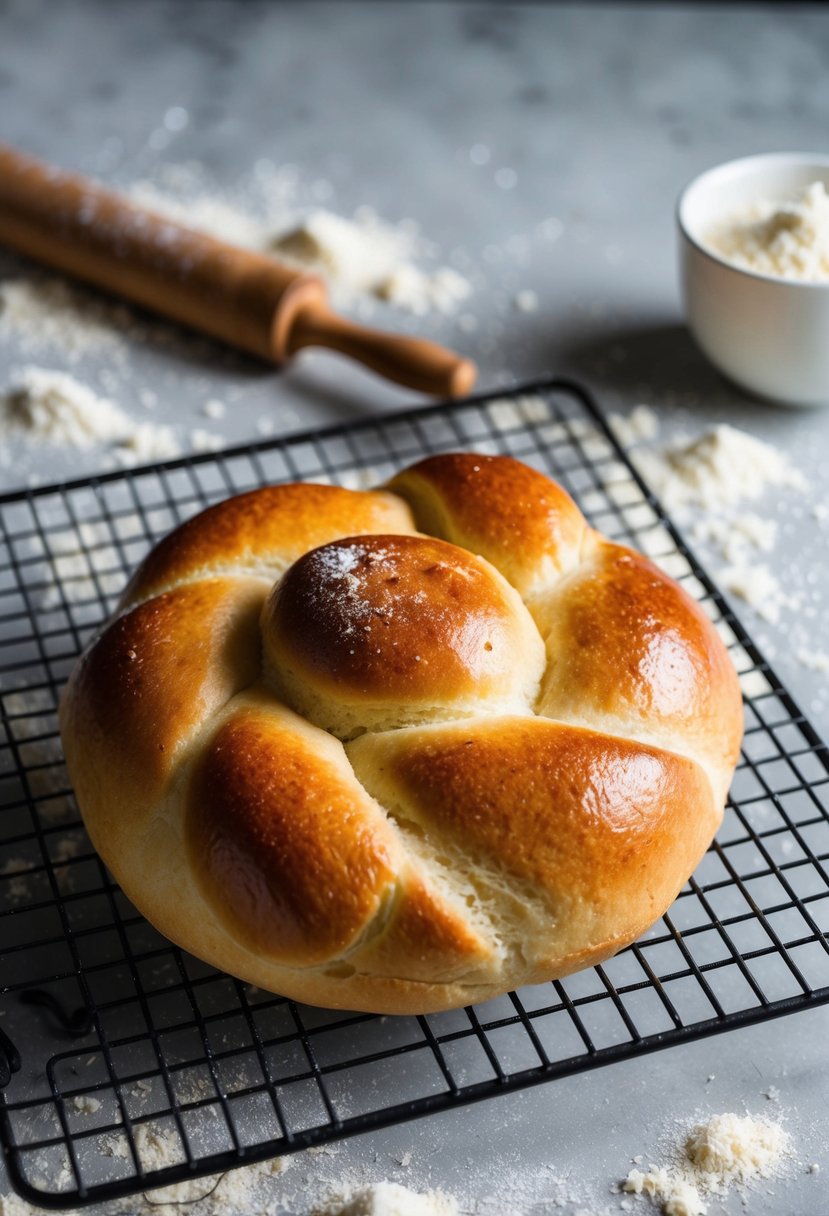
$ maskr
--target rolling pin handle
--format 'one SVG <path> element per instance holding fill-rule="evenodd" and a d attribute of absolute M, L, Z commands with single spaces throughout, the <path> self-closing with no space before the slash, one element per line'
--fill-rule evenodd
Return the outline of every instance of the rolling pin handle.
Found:
<path fill-rule="evenodd" d="M 473 362 L 444 347 L 424 339 L 397 335 L 367 328 L 350 321 L 329 309 L 323 301 L 313 300 L 295 312 L 287 339 L 286 353 L 291 355 L 306 346 L 320 346 L 336 351 L 362 363 L 380 375 L 406 387 L 435 396 L 456 399 L 468 395 L 475 383 L 478 370 Z"/>

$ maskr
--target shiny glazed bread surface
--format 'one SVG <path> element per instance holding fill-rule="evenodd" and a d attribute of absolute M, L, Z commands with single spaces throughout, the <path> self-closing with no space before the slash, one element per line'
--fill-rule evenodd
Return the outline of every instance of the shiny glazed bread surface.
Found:
<path fill-rule="evenodd" d="M 318 485 L 274 486 L 226 501 L 185 523 L 152 550 L 130 582 L 117 613 L 74 670 L 61 704 L 61 729 L 69 767 L 90 837 L 128 896 L 157 927 L 185 949 L 258 986 L 316 1004 L 390 1012 L 424 1012 L 461 1005 L 603 960 L 631 941 L 665 911 L 701 857 L 718 827 L 742 736 L 738 682 L 724 646 L 701 608 L 647 559 L 593 532 L 567 494 L 546 476 L 510 458 L 460 453 L 426 459 L 398 474 L 383 490 L 358 492 Z"/>

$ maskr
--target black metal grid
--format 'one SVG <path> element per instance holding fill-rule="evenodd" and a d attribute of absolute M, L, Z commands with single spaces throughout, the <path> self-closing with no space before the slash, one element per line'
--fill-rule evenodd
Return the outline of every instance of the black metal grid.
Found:
<path fill-rule="evenodd" d="M 829 1000 L 829 755 L 625 456 L 589 396 L 574 383 L 555 381 L 457 405 L 426 408 L 311 434 L 0 497 L 0 1012 L 0 1129 L 12 1182 L 31 1200 L 47 1206 L 69 1206 L 170 1183 L 321 1143 Z M 723 829 L 669 913 L 641 941 L 600 967 L 468 1009 L 423 1017 L 384 1018 L 314 1009 L 246 987 L 174 948 L 141 918 L 114 884 L 85 838 L 63 768 L 56 722 L 57 695 L 81 646 L 111 607 L 133 565 L 168 528 L 226 495 L 279 480 L 329 480 L 353 486 L 373 484 L 422 454 L 461 448 L 510 453 L 554 475 L 570 490 L 594 525 L 613 538 L 644 548 L 701 600 L 731 648 L 746 693 L 746 737 Z M 154 1166 L 158 1136 L 166 1142 L 168 1165 Z"/>

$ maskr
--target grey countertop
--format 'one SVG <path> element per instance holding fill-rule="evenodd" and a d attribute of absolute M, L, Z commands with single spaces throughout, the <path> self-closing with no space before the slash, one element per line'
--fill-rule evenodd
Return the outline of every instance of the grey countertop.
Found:
<path fill-rule="evenodd" d="M 829 734 L 827 677 L 798 661 L 797 652 L 829 649 L 827 526 L 812 509 L 827 502 L 829 410 L 810 412 L 767 405 L 734 390 L 702 359 L 684 327 L 675 264 L 674 204 L 680 188 L 703 168 L 738 155 L 786 149 L 825 150 L 829 89 L 829 14 L 819 7 L 339 3 L 323 4 L 164 0 L 121 6 L 102 0 L 0 0 L 0 139 L 119 185 L 162 174 L 165 165 L 196 161 L 216 190 L 233 194 L 263 166 L 292 166 L 300 202 L 315 199 L 345 215 L 366 204 L 392 222 L 409 216 L 473 282 L 474 293 L 453 316 L 410 317 L 377 304 L 372 320 L 443 340 L 478 359 L 482 389 L 561 371 L 588 381 L 607 410 L 624 412 L 643 401 L 658 413 L 666 440 L 726 420 L 780 447 L 803 470 L 812 488 L 798 506 L 765 503 L 781 524 L 781 540 L 768 562 L 787 586 L 811 572 L 804 611 L 769 625 L 744 607 L 741 615 L 824 736 Z M 816 1010 L 347 1143 L 335 1165 L 458 1190 L 468 1206 L 493 1194 L 509 1171 L 520 1183 L 522 1209 L 551 1200 L 553 1179 L 565 1179 L 576 1204 L 592 1211 L 619 1210 L 607 1187 L 674 1125 L 703 1112 L 770 1108 L 762 1093 L 773 1086 L 802 1152 L 803 1165 L 788 1181 L 751 1194 L 752 1213 L 822 1213 L 829 1209 L 826 1103 L 829 1068 L 829 1010 Z M 228 442 L 251 438 L 266 411 L 279 434 L 410 404 L 413 397 L 323 353 L 309 353 L 281 373 L 208 348 L 143 346 L 104 383 L 125 409 L 140 414 L 142 389 L 158 394 L 165 422 L 222 431 Z M 21 363 L 61 364 L 39 352 L 36 360 L 7 342 L 0 346 L 0 387 Z M 8 489 L 33 472 L 47 481 L 65 472 L 60 455 L 4 473 Z M 200 406 L 214 396 L 231 406 L 224 421 L 205 423 Z M 72 372 L 98 383 L 107 366 L 93 359 Z M 73 473 L 94 471 L 100 452 L 72 456 Z M 539 297 L 534 312 L 517 309 L 515 293 L 529 288 Z M 405 1171 L 393 1165 L 408 1150 L 413 1160 Z M 0 273 L 22 273 L 8 255 Z M 823 1163 L 823 1175 L 804 1172 L 811 1161 Z M 734 1195 L 723 1210 L 741 1210 Z"/>

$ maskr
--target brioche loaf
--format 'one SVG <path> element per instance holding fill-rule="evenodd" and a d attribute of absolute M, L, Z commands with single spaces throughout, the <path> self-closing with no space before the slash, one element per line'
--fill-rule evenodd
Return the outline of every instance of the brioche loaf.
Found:
<path fill-rule="evenodd" d="M 567 493 L 544 475 L 510 458 L 455 454 L 429 458 L 399 473 L 383 490 L 356 492 L 324 485 L 281 485 L 245 494 L 203 511 L 164 539 L 138 568 L 113 619 L 80 659 L 61 700 L 61 728 L 69 769 L 91 839 L 130 899 L 163 934 L 206 961 L 263 988 L 318 1005 L 415 1014 L 459 1006 L 602 961 L 634 939 L 665 911 L 707 848 L 720 822 L 743 731 L 739 685 L 725 648 L 701 608 L 648 560 L 592 531 Z"/>

